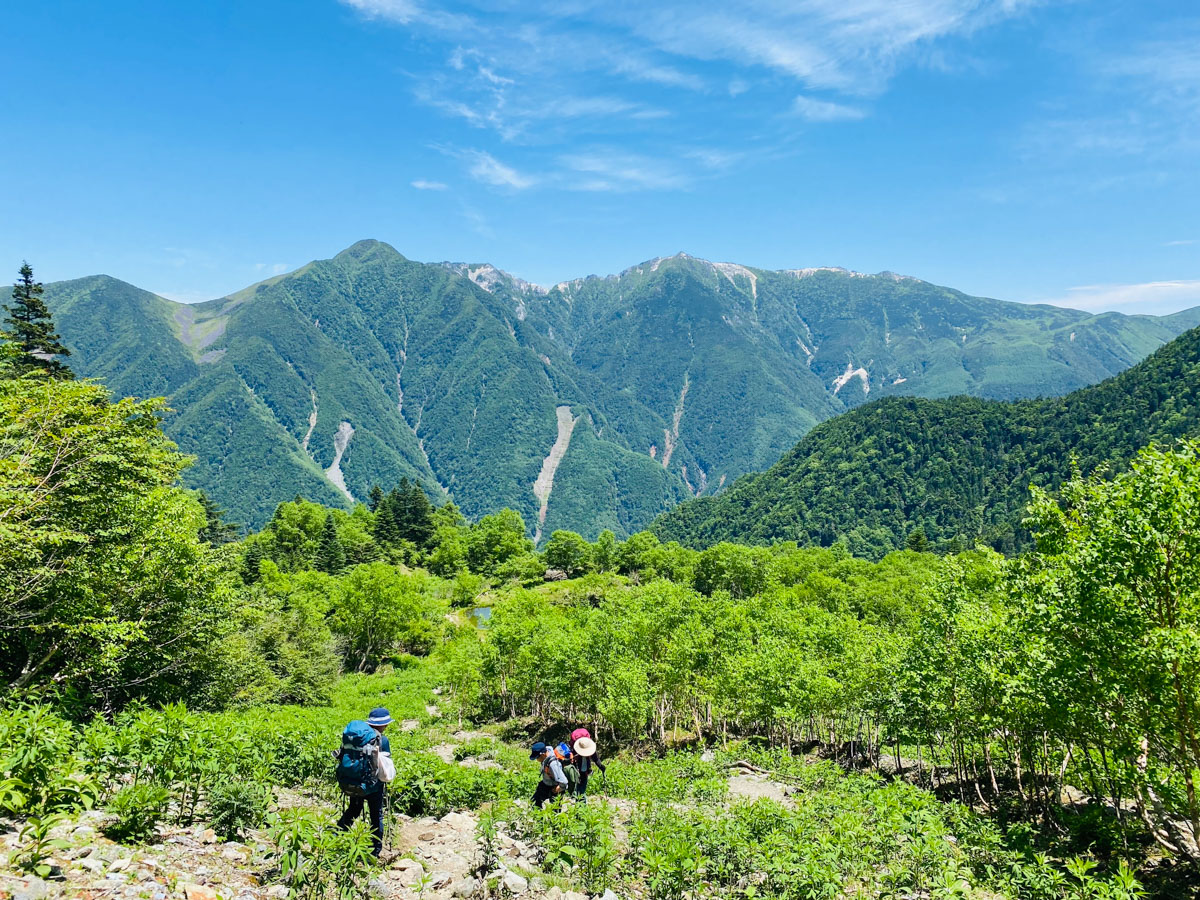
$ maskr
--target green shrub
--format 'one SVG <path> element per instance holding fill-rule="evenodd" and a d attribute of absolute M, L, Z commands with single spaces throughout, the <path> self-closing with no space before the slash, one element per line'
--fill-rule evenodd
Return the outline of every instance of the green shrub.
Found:
<path fill-rule="evenodd" d="M 94 803 L 99 791 L 96 781 L 89 776 L 76 752 L 77 737 L 72 726 L 45 705 L 19 705 L 0 711 L 0 811 L 12 815 L 39 815 L 90 808 Z"/>
<path fill-rule="evenodd" d="M 252 781 L 229 780 L 220 782 L 209 789 L 207 797 L 210 824 L 217 834 L 227 840 L 240 840 L 246 830 L 261 825 L 268 811 L 272 798 L 271 789 L 268 785 Z"/>
<path fill-rule="evenodd" d="M 156 827 L 166 814 L 170 796 L 168 790 L 160 785 L 148 783 L 128 786 L 112 797 L 107 810 L 116 818 L 105 827 L 105 832 L 111 839 L 124 842 L 129 841 L 140 842 L 148 839 L 154 835 Z"/>

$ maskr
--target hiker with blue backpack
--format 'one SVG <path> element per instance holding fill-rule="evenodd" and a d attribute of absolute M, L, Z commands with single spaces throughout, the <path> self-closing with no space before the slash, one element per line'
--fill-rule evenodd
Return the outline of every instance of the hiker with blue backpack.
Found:
<path fill-rule="evenodd" d="M 534 805 L 540 808 L 547 802 L 569 792 L 570 784 L 562 763 L 552 747 L 540 741 L 532 744 L 530 759 L 539 761 L 541 768 L 541 776 L 532 801 Z"/>
<path fill-rule="evenodd" d="M 391 760 L 390 743 L 384 732 L 392 720 L 387 708 L 379 707 L 372 710 L 367 719 L 350 721 L 343 732 L 341 749 L 334 755 L 337 760 L 335 776 L 348 801 L 347 806 L 338 823 L 338 829 L 347 830 L 363 812 L 365 806 L 369 811 L 373 840 L 373 849 L 377 858 L 381 855 L 384 835 L 384 805 L 386 786 L 395 776 L 395 767 Z"/>

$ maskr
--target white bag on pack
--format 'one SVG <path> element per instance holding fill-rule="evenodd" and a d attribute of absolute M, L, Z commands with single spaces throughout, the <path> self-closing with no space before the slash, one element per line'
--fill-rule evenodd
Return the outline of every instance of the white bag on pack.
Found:
<path fill-rule="evenodd" d="M 386 784 L 390 783 L 394 780 L 396 773 L 394 762 L 392 760 L 390 754 L 379 752 L 376 755 L 376 773 L 378 778 L 381 783 Z"/>

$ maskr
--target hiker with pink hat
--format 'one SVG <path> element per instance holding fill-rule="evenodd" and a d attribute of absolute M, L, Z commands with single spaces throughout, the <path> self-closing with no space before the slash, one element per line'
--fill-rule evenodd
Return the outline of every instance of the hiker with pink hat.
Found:
<path fill-rule="evenodd" d="M 586 728 L 578 728 L 571 733 L 572 747 L 577 760 L 576 764 L 579 774 L 578 782 L 575 787 L 575 795 L 579 801 L 586 802 L 586 790 L 588 781 L 593 768 L 598 768 L 602 774 L 606 773 L 606 768 L 600 759 L 597 746 Z"/>

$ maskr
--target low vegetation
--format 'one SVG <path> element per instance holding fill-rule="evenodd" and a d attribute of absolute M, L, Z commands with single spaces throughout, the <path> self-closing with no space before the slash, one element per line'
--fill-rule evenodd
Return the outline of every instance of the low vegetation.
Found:
<path fill-rule="evenodd" d="M 919 896 L 1031 898 L 1174 896 L 1195 879 L 1200 854 L 1198 585 L 1200 581 L 1200 442 L 1143 451 L 1114 479 L 1072 475 L 1055 495 L 1034 490 L 1025 523 L 1036 544 L 1011 559 L 985 547 L 938 555 L 919 542 L 874 561 L 854 556 L 843 542 L 828 547 L 716 545 L 699 552 L 642 532 L 620 541 L 609 531 L 593 542 L 561 529 L 537 550 L 520 515 L 508 509 L 470 522 L 450 503 L 434 508 L 419 486 L 403 482 L 349 511 L 297 499 L 279 505 L 263 530 L 239 539 L 210 500 L 178 486 L 185 460 L 159 430 L 160 404 L 113 401 L 99 384 L 8 368 L 0 376 L 0 583 L 4 599 L 0 670 L 8 687 L 0 713 L 0 813 L 11 828 L 12 868 L 51 878 L 68 824 L 91 809 L 110 839 L 147 844 L 173 827 L 211 826 L 214 839 L 259 835 L 270 849 L 264 872 L 296 898 L 362 896 L 376 873 L 365 828 L 334 830 L 331 752 L 344 723 L 383 703 L 400 722 L 390 735 L 399 773 L 390 793 L 394 817 L 468 812 L 481 875 L 495 877 L 501 837 L 533 847 L 538 877 L 599 893 L 608 888 L 646 898 Z M 525 749 L 533 738 L 561 739 L 577 723 L 590 727 L 611 761 L 592 802 L 532 810 L 524 801 L 536 776 Z M 774 793 L 752 800 L 731 791 L 730 771 L 750 772 Z"/>

